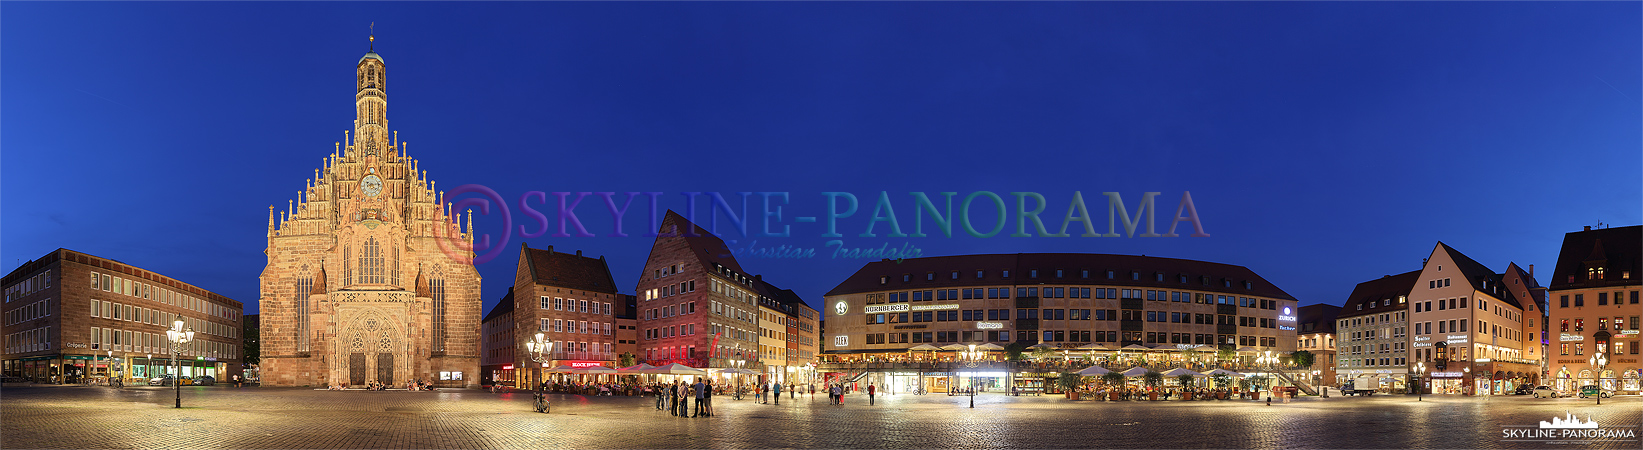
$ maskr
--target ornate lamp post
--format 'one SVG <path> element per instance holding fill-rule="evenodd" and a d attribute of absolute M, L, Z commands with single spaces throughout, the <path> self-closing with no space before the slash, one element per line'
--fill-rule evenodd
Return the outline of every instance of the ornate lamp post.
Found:
<path fill-rule="evenodd" d="M 534 340 L 526 343 L 527 349 L 531 356 L 533 361 L 537 363 L 540 373 L 540 367 L 545 365 L 550 359 L 549 353 L 553 344 L 551 341 L 546 339 L 544 333 L 535 333 Z M 541 389 L 544 382 L 539 377 L 535 391 L 535 407 L 538 412 L 546 412 L 547 408 L 544 395 Z"/>
<path fill-rule="evenodd" d="M 1416 374 L 1415 383 L 1415 388 L 1417 391 L 1418 397 L 1418 401 L 1423 401 L 1424 388 L 1423 390 L 1424 383 L 1423 376 L 1425 369 L 1424 362 L 1417 362 L 1415 369 Z"/>
<path fill-rule="evenodd" d="M 1601 382 L 1603 378 L 1604 368 L 1607 364 L 1608 360 L 1605 354 L 1600 352 L 1589 358 L 1589 364 L 1597 368 L 1596 373 L 1597 393 L 1593 396 L 1597 397 L 1597 405 L 1601 405 L 1601 401 L 1604 391 Z"/>
<path fill-rule="evenodd" d="M 184 321 L 178 320 L 173 323 L 173 328 L 167 331 L 167 338 L 171 342 L 173 354 L 173 358 L 177 365 L 177 374 L 173 379 L 174 389 L 176 393 L 176 399 L 175 408 L 180 408 L 180 353 L 184 346 L 192 342 L 194 338 L 194 331 L 191 327 L 184 330 Z"/>

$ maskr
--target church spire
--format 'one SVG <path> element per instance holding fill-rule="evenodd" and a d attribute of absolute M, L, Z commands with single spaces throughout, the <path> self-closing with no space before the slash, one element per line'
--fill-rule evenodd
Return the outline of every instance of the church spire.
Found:
<path fill-rule="evenodd" d="M 388 146 L 388 139 L 386 115 L 386 88 L 385 63 L 381 56 L 374 52 L 374 22 L 373 31 L 369 38 L 371 45 L 370 49 L 356 64 L 356 115 L 353 150 L 362 151 L 367 155 L 385 152 Z"/>

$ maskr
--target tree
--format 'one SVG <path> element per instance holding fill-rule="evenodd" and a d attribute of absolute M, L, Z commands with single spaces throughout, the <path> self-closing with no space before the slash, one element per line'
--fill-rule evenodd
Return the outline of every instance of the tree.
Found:
<path fill-rule="evenodd" d="M 1182 349 L 1181 352 L 1185 361 L 1197 361 L 1199 355 L 1198 351 L 1192 348 Z"/>
<path fill-rule="evenodd" d="M 245 327 L 242 331 L 242 344 L 243 348 L 242 355 L 242 364 L 247 365 L 260 364 L 260 328 L 256 327 Z"/>
<path fill-rule="evenodd" d="M 1119 386 L 1124 384 L 1125 378 L 1123 374 L 1116 372 L 1110 372 L 1105 374 L 1101 377 L 1104 383 L 1109 386 Z"/>
<path fill-rule="evenodd" d="M 1184 388 L 1193 386 L 1194 382 L 1194 376 L 1187 374 L 1183 374 L 1176 377 L 1181 386 Z"/>
<path fill-rule="evenodd" d="M 1211 377 L 1212 380 L 1217 388 L 1224 388 L 1229 386 L 1231 381 L 1231 376 L 1225 373 L 1217 373 Z"/>
<path fill-rule="evenodd" d="M 1236 358 L 1236 351 L 1232 344 L 1221 344 L 1218 349 L 1218 358 L 1221 360 L 1232 360 Z"/>
<path fill-rule="evenodd" d="M 1005 347 L 1007 361 L 1019 361 L 1023 352 L 1026 347 L 1026 345 L 1020 342 L 1012 342 Z"/>
<path fill-rule="evenodd" d="M 1315 361 L 1315 356 L 1308 351 L 1304 350 L 1294 352 L 1290 355 L 1295 365 L 1302 367 L 1310 368 Z"/>
<path fill-rule="evenodd" d="M 1033 360 L 1043 360 L 1052 356 L 1053 354 L 1053 350 L 1043 347 L 1033 348 L 1032 355 Z"/>
<path fill-rule="evenodd" d="M 618 355 L 618 363 L 619 367 L 628 367 L 637 364 L 637 357 L 634 353 L 628 352 L 624 352 Z"/>
<path fill-rule="evenodd" d="M 1148 371 L 1143 376 L 1143 383 L 1154 388 L 1160 387 L 1163 383 L 1164 379 L 1161 373 L 1154 371 Z"/>
<path fill-rule="evenodd" d="M 1063 391 L 1069 391 L 1075 389 L 1081 385 L 1083 377 L 1076 373 L 1065 372 L 1060 375 L 1058 380 L 1058 384 Z"/>

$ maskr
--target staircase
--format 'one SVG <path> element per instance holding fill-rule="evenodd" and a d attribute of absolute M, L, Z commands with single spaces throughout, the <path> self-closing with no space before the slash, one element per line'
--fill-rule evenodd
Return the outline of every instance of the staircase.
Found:
<path fill-rule="evenodd" d="M 1272 369 L 1271 372 L 1284 380 L 1297 387 L 1300 391 L 1309 395 L 1318 395 L 1318 392 L 1311 386 L 1291 376 L 1282 370 L 1278 369 Z"/>
<path fill-rule="evenodd" d="M 848 376 L 846 382 L 851 382 L 851 383 L 855 382 L 859 380 L 868 374 L 868 371 L 863 371 L 854 375 Z"/>

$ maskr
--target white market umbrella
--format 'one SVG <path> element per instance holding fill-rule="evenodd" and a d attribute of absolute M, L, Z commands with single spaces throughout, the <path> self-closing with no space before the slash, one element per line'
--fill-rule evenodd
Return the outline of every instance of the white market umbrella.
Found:
<path fill-rule="evenodd" d="M 1000 351 L 1005 349 L 1004 347 L 993 343 L 984 343 L 986 344 L 977 345 L 977 350 L 992 351 Z"/>
<path fill-rule="evenodd" d="M 1110 349 L 1106 344 L 1094 343 L 1090 343 L 1076 348 L 1082 350 L 1105 350 Z"/>
<path fill-rule="evenodd" d="M 1054 348 L 1054 346 L 1050 344 L 1044 343 L 1040 343 L 1027 347 L 1030 348 Z"/>
<path fill-rule="evenodd" d="M 593 367 L 589 367 L 573 369 L 572 373 L 581 374 L 612 374 L 619 373 L 618 370 L 602 366 L 595 366 Z"/>
<path fill-rule="evenodd" d="M 1246 353 L 1256 353 L 1260 351 L 1252 347 L 1246 347 L 1242 347 L 1236 350 L 1237 352 Z"/>
<path fill-rule="evenodd" d="M 1200 345 L 1200 346 L 1193 348 L 1193 350 L 1203 352 L 1214 352 L 1218 350 L 1214 347 L 1204 345 Z"/>
<path fill-rule="evenodd" d="M 1140 367 L 1133 367 L 1120 373 L 1127 377 L 1138 377 L 1143 375 L 1150 371 L 1148 369 Z"/>
<path fill-rule="evenodd" d="M 681 375 L 705 375 L 706 371 L 676 363 L 672 363 L 662 366 L 660 366 L 644 371 L 644 373 L 655 374 Z"/>
<path fill-rule="evenodd" d="M 1085 376 L 1099 376 L 1104 375 L 1111 372 L 1111 371 L 1100 366 L 1092 366 L 1078 372 L 1078 375 Z"/>
<path fill-rule="evenodd" d="M 1243 377 L 1244 375 L 1237 372 L 1219 368 L 1210 371 L 1205 374 L 1211 376 L 1224 374 L 1233 377 Z"/>
<path fill-rule="evenodd" d="M 615 369 L 620 373 L 641 373 L 645 370 L 651 369 L 655 367 L 646 363 L 642 363 L 632 366 Z"/>
<path fill-rule="evenodd" d="M 562 365 L 553 368 L 544 370 L 545 373 L 575 373 L 573 368 L 569 366 Z"/>
<path fill-rule="evenodd" d="M 968 346 L 964 344 L 956 344 L 956 343 L 940 347 L 941 349 L 946 350 L 960 351 L 967 350 Z"/>
<path fill-rule="evenodd" d="M 1131 350 L 1149 350 L 1152 348 L 1139 344 L 1132 344 L 1122 347 L 1122 349 Z"/>
<path fill-rule="evenodd" d="M 1161 374 L 1167 377 L 1177 377 L 1181 375 L 1190 375 L 1196 377 L 1202 377 L 1204 374 L 1184 368 L 1175 368 Z"/>
<path fill-rule="evenodd" d="M 938 350 L 941 348 L 928 344 L 920 344 L 920 345 L 909 348 L 909 350 L 916 351 L 931 351 Z"/>

